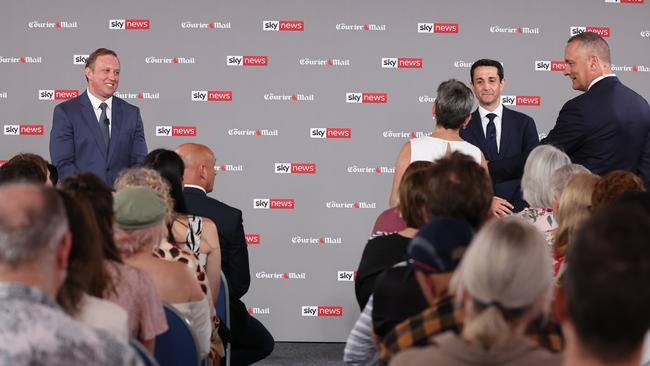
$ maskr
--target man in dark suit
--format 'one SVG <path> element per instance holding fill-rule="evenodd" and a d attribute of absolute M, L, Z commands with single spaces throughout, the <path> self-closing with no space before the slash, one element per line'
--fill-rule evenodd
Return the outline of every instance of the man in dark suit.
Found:
<path fill-rule="evenodd" d="M 566 68 L 564 74 L 571 79 L 573 89 L 585 92 L 565 103 L 560 112 L 554 127 L 540 143 L 554 145 L 568 154 L 573 163 L 581 164 L 594 173 L 601 175 L 611 171 L 620 169 L 630 171 L 640 176 L 647 187 L 650 187 L 650 107 L 644 98 L 621 83 L 612 72 L 610 50 L 606 41 L 596 33 L 585 32 L 569 38 L 565 50 Z M 489 163 L 490 174 L 496 182 L 521 176 L 527 153 L 519 156 Z"/>
<path fill-rule="evenodd" d="M 213 153 L 207 146 L 193 143 L 187 143 L 179 146 L 176 150 L 183 160 L 185 165 L 185 170 L 183 179 L 185 200 L 190 213 L 210 218 L 217 226 L 221 252 L 221 268 L 228 282 L 230 298 L 230 306 L 232 353 L 232 365 L 247 365 L 263 359 L 271 353 L 274 347 L 273 337 L 263 325 L 249 314 L 244 304 L 240 299 L 248 291 L 250 283 L 250 273 L 247 246 L 245 239 L 241 211 L 206 195 L 212 191 L 216 174 L 216 159 Z"/>
<path fill-rule="evenodd" d="M 90 171 L 103 179 L 110 187 L 121 170 L 140 164 L 146 155 L 147 151 L 142 119 L 138 108 L 113 95 L 118 88 L 120 72 L 120 65 L 116 52 L 100 47 L 87 58 L 85 73 L 88 85 L 87 91 L 75 98 L 57 105 L 54 110 L 50 142 L 50 150 L 51 160 L 58 170 L 61 179 L 80 171 Z"/>
<path fill-rule="evenodd" d="M 465 129 L 461 129 L 460 134 L 464 140 L 478 147 L 488 161 L 494 161 L 515 156 L 532 149 L 539 144 L 539 140 L 536 127 L 533 119 L 525 114 L 506 108 L 501 102 L 501 92 L 505 86 L 504 69 L 500 62 L 487 59 L 480 59 L 473 64 L 470 71 L 472 88 L 480 106 L 472 114 L 472 118 Z M 513 205 L 512 211 L 517 212 L 528 206 L 522 197 L 520 179 L 511 179 L 494 184 L 494 191 L 496 196 L 504 199 Z M 503 203 L 499 209 L 504 213 L 510 211 Z"/>

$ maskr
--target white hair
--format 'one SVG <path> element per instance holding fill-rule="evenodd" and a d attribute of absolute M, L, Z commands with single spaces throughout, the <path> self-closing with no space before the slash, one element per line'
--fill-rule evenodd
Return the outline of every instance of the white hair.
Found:
<path fill-rule="evenodd" d="M 583 166 L 579 164 L 569 164 L 559 168 L 554 172 L 552 173 L 550 182 L 551 186 L 551 193 L 559 200 L 570 179 L 574 176 L 581 173 L 588 174 L 592 174 L 588 169 Z"/>
<path fill-rule="evenodd" d="M 532 150 L 526 161 L 521 182 L 522 191 L 524 200 L 533 208 L 547 208 L 551 207 L 552 194 L 551 181 L 552 174 L 559 168 L 571 163 L 570 159 L 567 154 L 555 147 L 550 145 L 541 145 Z"/>

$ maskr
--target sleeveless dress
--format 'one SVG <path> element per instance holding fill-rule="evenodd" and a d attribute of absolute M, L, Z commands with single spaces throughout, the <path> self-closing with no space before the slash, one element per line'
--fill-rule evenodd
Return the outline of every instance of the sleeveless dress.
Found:
<path fill-rule="evenodd" d="M 411 152 L 411 163 L 415 161 L 430 161 L 432 162 L 445 156 L 449 147 L 452 152 L 457 151 L 471 157 L 479 164 L 481 164 L 481 152 L 479 148 L 465 141 L 450 141 L 428 136 L 424 136 L 410 140 Z"/>

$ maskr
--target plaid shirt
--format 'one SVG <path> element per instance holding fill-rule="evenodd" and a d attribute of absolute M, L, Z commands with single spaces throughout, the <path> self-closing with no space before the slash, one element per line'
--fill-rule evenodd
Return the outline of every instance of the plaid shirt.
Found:
<path fill-rule="evenodd" d="M 440 333 L 451 330 L 459 333 L 462 327 L 464 315 L 462 310 L 455 307 L 453 298 L 449 293 L 445 292 L 440 296 L 435 305 L 412 317 L 402 322 L 389 331 L 383 339 L 378 340 L 379 358 L 381 364 L 386 365 L 394 355 L 403 350 L 415 347 L 427 346 L 431 337 Z M 527 330 L 526 335 L 541 346 L 553 352 L 558 352 L 563 349 L 564 341 L 560 327 L 556 324 L 549 322 L 543 323 L 534 321 Z"/>

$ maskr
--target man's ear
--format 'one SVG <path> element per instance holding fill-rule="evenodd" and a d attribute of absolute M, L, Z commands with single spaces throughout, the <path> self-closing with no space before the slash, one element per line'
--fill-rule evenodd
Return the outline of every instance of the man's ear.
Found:
<path fill-rule="evenodd" d="M 90 78 L 89 77 L 92 72 L 92 70 L 88 67 L 86 67 L 85 70 L 85 74 L 86 78 Z"/>
<path fill-rule="evenodd" d="M 66 270 L 68 266 L 68 261 L 72 243 L 71 244 L 72 238 L 71 232 L 67 231 L 64 235 L 60 241 L 55 253 L 56 261 L 56 265 L 58 269 L 62 270 Z"/>

